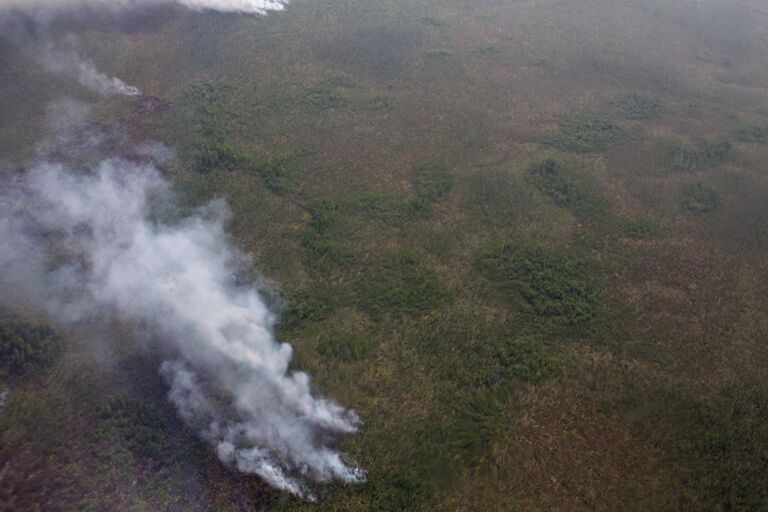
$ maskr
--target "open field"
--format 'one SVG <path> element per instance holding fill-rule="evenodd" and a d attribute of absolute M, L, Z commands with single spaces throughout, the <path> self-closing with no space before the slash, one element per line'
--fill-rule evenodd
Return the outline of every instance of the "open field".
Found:
<path fill-rule="evenodd" d="M 278 336 L 295 347 L 294 367 L 309 371 L 317 391 L 357 411 L 365 423 L 361 433 L 344 439 L 342 448 L 370 473 L 367 484 L 328 487 L 317 504 L 277 494 L 259 480 L 225 468 L 174 412 L 154 354 L 134 349 L 129 333 L 96 343 L 67 332 L 50 332 L 32 313 L 7 305 L 0 328 L 0 388 L 9 390 L 0 414 L 0 510 L 593 511 L 768 511 L 768 61 L 768 9 L 757 0 L 723 2 L 646 0 L 296 0 L 283 12 L 253 17 L 169 10 L 150 28 L 91 27 L 80 35 L 83 54 L 156 99 L 101 99 L 37 68 L 12 48 L 0 45 L 0 157 L 5 179 L 35 160 L 35 148 L 51 131 L 48 105 L 64 95 L 95 103 L 92 121 L 107 137 L 105 152 L 126 142 L 163 141 L 178 155 L 161 169 L 178 188 L 186 209 L 223 196 L 234 212 L 228 228 L 237 245 L 254 256 L 254 273 L 262 275 L 281 315 Z"/>

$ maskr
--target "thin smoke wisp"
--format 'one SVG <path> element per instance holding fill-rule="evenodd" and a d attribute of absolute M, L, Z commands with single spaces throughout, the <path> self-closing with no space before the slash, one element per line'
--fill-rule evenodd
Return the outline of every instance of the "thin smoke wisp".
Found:
<path fill-rule="evenodd" d="M 141 92 L 138 87 L 127 84 L 117 77 L 111 77 L 99 71 L 94 64 L 80 56 L 75 48 L 58 48 L 50 42 L 33 47 L 31 53 L 34 59 L 50 72 L 75 79 L 82 86 L 91 91 L 106 97 L 119 95 L 126 96 L 140 96 Z"/>
<path fill-rule="evenodd" d="M 243 472 L 257 475 L 274 487 L 313 500 L 313 485 L 335 481 L 351 483 L 364 481 L 367 475 L 335 448 L 339 436 L 356 432 L 361 424 L 356 414 L 330 400 L 313 396 L 307 374 L 288 370 L 293 347 L 277 341 L 273 333 L 274 316 L 255 287 L 239 283 L 237 277 L 247 259 L 230 244 L 223 227 L 228 211 L 222 202 L 214 202 L 187 218 L 168 220 L 168 205 L 174 203 L 171 188 L 152 165 L 106 159 L 90 172 L 75 174 L 58 164 L 42 163 L 20 176 L 0 194 L 0 286 L 14 294 L 5 298 L 44 307 L 49 317 L 60 323 L 80 323 L 108 316 L 149 330 L 155 351 L 165 358 L 160 371 L 170 385 L 169 397 L 183 419 L 214 447 L 221 460 Z"/>
<path fill-rule="evenodd" d="M 112 77 L 98 70 L 94 64 L 81 56 L 71 43 L 63 47 L 57 44 L 50 31 L 50 25 L 59 15 L 72 16 L 78 13 L 103 12 L 118 16 L 143 9 L 174 4 L 198 11 L 212 11 L 256 15 L 264 15 L 271 11 L 283 11 L 289 0 L 0 0 L 0 36 L 12 42 L 40 65 L 50 72 L 76 80 L 83 87 L 102 96 L 137 96 L 141 94 L 140 88 L 126 83 L 118 77 Z"/>
<path fill-rule="evenodd" d="M 265 14 L 269 11 L 276 11 L 283 10 L 290 0 L 0 0 L 0 9 L 13 9 L 27 11 L 38 11 L 45 10 L 49 11 L 87 8 L 94 9 L 94 8 L 115 11 L 167 4 L 177 4 L 192 9 L 247 14 Z"/>

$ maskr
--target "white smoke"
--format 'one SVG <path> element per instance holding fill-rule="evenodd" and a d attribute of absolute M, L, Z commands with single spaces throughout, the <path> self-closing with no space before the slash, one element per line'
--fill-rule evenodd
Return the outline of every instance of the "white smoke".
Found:
<path fill-rule="evenodd" d="M 118 78 L 109 76 L 99 71 L 93 63 L 81 57 L 76 47 L 76 39 L 69 36 L 63 44 L 57 43 L 49 32 L 46 22 L 23 16 L 16 13 L 3 15 L 0 9 L 0 36 L 8 40 L 18 47 L 27 57 L 33 60 L 49 72 L 76 80 L 83 87 L 104 97 L 119 95 L 136 96 L 142 94 L 138 88 L 127 84 Z"/>
<path fill-rule="evenodd" d="M 93 63 L 81 57 L 79 53 L 71 44 L 66 47 L 57 46 L 49 32 L 49 24 L 59 15 L 76 13 L 80 10 L 105 12 L 119 14 L 150 7 L 175 4 L 199 11 L 207 10 L 230 13 L 264 15 L 271 11 L 282 11 L 289 0 L 0 0 L 0 35 L 10 39 L 48 71 L 75 79 L 84 87 L 105 97 L 118 95 L 137 96 L 141 94 L 139 88 L 127 84 L 119 78 L 109 76 L 99 71 Z"/>
<path fill-rule="evenodd" d="M 272 486 L 312 500 L 312 484 L 335 481 L 362 482 L 366 475 L 332 447 L 339 435 L 357 432 L 360 422 L 355 413 L 312 394 L 307 374 L 289 371 L 292 347 L 275 339 L 272 328 L 275 319 L 256 289 L 238 283 L 236 276 L 246 260 L 230 243 L 222 226 L 227 214 L 222 202 L 214 202 L 192 216 L 176 221 L 163 220 L 174 199 L 167 183 L 153 166 L 108 159 L 87 174 L 75 174 L 56 164 L 42 164 L 15 178 L 0 195 L 0 283 L 6 299 L 44 306 L 55 322 L 81 322 L 109 315 L 151 330 L 158 352 L 167 355 L 160 371 L 170 384 L 169 396 L 183 419 L 214 447 L 220 459 L 244 472 L 258 475 Z"/>
<path fill-rule="evenodd" d="M 114 11 L 160 5 L 176 4 L 197 10 L 211 10 L 221 12 L 252 14 L 265 14 L 269 11 L 276 11 L 283 10 L 290 0 L 0 0 L 0 9 L 13 9 L 25 11 L 41 11 L 68 10 L 84 8 L 94 8 Z"/>
<path fill-rule="evenodd" d="M 33 47 L 32 54 L 35 60 L 50 72 L 76 79 L 80 85 L 91 91 L 106 97 L 118 95 L 129 96 L 138 96 L 142 93 L 137 87 L 129 85 L 116 77 L 111 77 L 99 71 L 94 64 L 82 58 L 75 48 L 58 48 L 49 42 Z"/>

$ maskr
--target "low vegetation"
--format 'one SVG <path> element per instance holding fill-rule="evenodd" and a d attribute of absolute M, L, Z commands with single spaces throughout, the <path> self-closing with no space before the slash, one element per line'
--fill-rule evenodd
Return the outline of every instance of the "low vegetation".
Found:
<path fill-rule="evenodd" d="M 665 111 L 664 106 L 661 100 L 658 96 L 647 96 L 638 94 L 619 95 L 613 99 L 611 103 L 617 114 L 628 119 L 637 120 L 645 120 L 652 119 L 661 115 Z"/>
<path fill-rule="evenodd" d="M 322 334 L 317 344 L 316 351 L 324 360 L 344 362 L 358 361 L 370 358 L 373 354 L 373 348 L 370 337 L 367 333 L 363 335 L 352 332 L 336 332 L 332 330 Z"/>
<path fill-rule="evenodd" d="M 97 351 L 85 340 L 68 343 L 42 324 L 0 321 L 0 394 L 7 397 L 0 413 L 0 509 L 37 510 L 216 511 L 275 510 L 302 512 L 503 510 L 759 512 L 768 503 L 766 446 L 768 364 L 764 256 L 768 245 L 767 112 L 759 102 L 767 71 L 759 48 L 760 20 L 737 2 L 700 2 L 690 17 L 682 4 L 663 0 L 566 2 L 554 9 L 541 2 L 356 0 L 340 2 L 294 2 L 281 13 L 256 17 L 175 11 L 149 30 L 138 20 L 124 33 L 107 25 L 81 35 L 82 54 L 157 98 L 150 101 L 90 96 L 69 76 L 53 76 L 6 44 L 0 51 L 0 153 L 8 187 L 16 171 L 36 161 L 38 143 L 49 135 L 46 105 L 63 94 L 89 101 L 97 134 L 124 134 L 124 145 L 160 140 L 179 155 L 161 169 L 191 210 L 215 196 L 229 201 L 235 218 L 226 228 L 243 251 L 255 255 L 253 273 L 262 272 L 286 293 L 276 336 L 295 347 L 290 370 L 308 370 L 314 393 L 357 411 L 365 425 L 358 434 L 341 437 L 339 448 L 368 472 L 368 483 L 318 485 L 316 504 L 273 491 L 262 479 L 225 467 L 211 448 L 179 419 L 153 356 L 133 361 L 146 348 L 122 342 L 132 326 L 119 325 L 121 338 Z M 753 74 L 752 87 L 718 86 L 722 73 Z M 678 58 L 706 51 L 712 62 Z M 625 33 L 643 44 L 614 44 Z"/>
<path fill-rule="evenodd" d="M 689 485 L 702 509 L 739 511 L 760 510 L 768 497 L 768 482 L 764 477 L 763 461 L 768 457 L 768 448 L 764 441 L 768 435 L 768 408 L 765 401 L 761 399 L 766 391 L 764 386 L 749 379 L 749 383 L 730 386 L 713 395 L 697 399 L 686 398 L 678 391 L 666 392 L 660 400 L 664 411 L 652 425 L 645 425 L 649 429 L 658 428 L 659 422 L 672 423 L 676 435 L 658 439 L 658 444 L 665 454 L 665 460 Z"/>
<path fill-rule="evenodd" d="M 403 197 L 393 194 L 385 194 L 366 191 L 356 191 L 329 197 L 320 198 L 309 202 L 308 209 L 311 216 L 308 228 L 302 235 L 302 244 L 304 248 L 305 261 L 310 268 L 325 271 L 348 263 L 354 252 L 351 242 L 358 234 L 363 225 L 376 225 L 380 228 L 395 227 L 412 217 L 414 212 L 412 203 Z"/>
<path fill-rule="evenodd" d="M 314 111 L 318 111 L 343 108 L 349 104 L 348 98 L 335 87 L 322 85 L 310 88 L 301 96 L 297 98 L 297 104 L 304 109 Z"/>
<path fill-rule="evenodd" d="M 593 153 L 605 151 L 619 142 L 625 135 L 625 130 L 605 116 L 590 114 L 571 114 L 563 118 L 559 124 L 559 132 L 545 136 L 544 142 L 559 149 L 579 153 Z"/>
<path fill-rule="evenodd" d="M 501 169 L 479 170 L 469 176 L 467 186 L 466 208 L 477 213 L 483 222 L 495 225 L 510 225 L 520 216 L 531 193 L 515 178 L 511 172 Z"/>
<path fill-rule="evenodd" d="M 734 136 L 738 141 L 756 144 L 768 144 L 768 125 L 751 125 L 736 129 Z"/>
<path fill-rule="evenodd" d="M 267 188 L 276 194 L 281 195 L 285 195 L 295 191 L 302 173 L 306 167 L 307 158 L 311 156 L 314 152 L 312 147 L 306 146 L 294 150 L 288 151 L 273 157 L 263 162 L 254 164 L 246 161 L 244 162 L 250 170 L 260 176 Z"/>
<path fill-rule="evenodd" d="M 64 344 L 63 340 L 52 328 L 42 324 L 31 324 L 11 319 L 6 319 L 0 322 L 0 371 L 13 375 L 19 375 L 46 368 L 52 364 L 63 348 Z"/>
<path fill-rule="evenodd" d="M 412 172 L 411 181 L 416 197 L 414 203 L 414 207 L 418 210 L 424 211 L 429 209 L 432 204 L 443 199 L 451 192 L 453 185 L 453 177 L 444 165 L 435 163 L 427 163 L 417 166 Z"/>
<path fill-rule="evenodd" d="M 594 218 L 604 215 L 607 210 L 607 202 L 594 192 L 594 184 L 589 183 L 572 169 L 561 162 L 551 159 L 547 159 L 530 167 L 528 171 L 528 181 L 543 194 L 548 197 L 557 205 L 570 211 L 575 215 L 584 219 Z"/>
<path fill-rule="evenodd" d="M 721 200 L 720 193 L 710 186 L 703 183 L 697 183 L 685 189 L 683 193 L 683 208 L 688 212 L 694 214 L 700 214 L 712 212 L 718 209 L 721 204 Z"/>
<path fill-rule="evenodd" d="M 176 107 L 179 127 L 189 134 L 191 142 L 187 148 L 187 156 L 194 169 L 202 173 L 229 169 L 241 163 L 242 156 L 231 140 L 231 134 L 234 115 L 228 107 L 226 100 L 235 87 L 225 82 L 203 82 L 190 84 L 181 91 Z"/>
<path fill-rule="evenodd" d="M 358 280 L 356 286 L 357 302 L 360 307 L 375 317 L 386 315 L 402 316 L 422 314 L 439 306 L 448 296 L 448 292 L 440 282 L 434 272 L 424 267 L 415 255 L 403 252 L 387 253 L 378 261 L 369 262 L 371 266 Z"/>
<path fill-rule="evenodd" d="M 662 230 L 658 223 L 653 220 L 644 218 L 634 219 L 627 222 L 625 226 L 626 234 L 630 237 L 636 239 L 650 239 L 660 234 Z"/>
<path fill-rule="evenodd" d="M 307 323 L 311 323 L 323 321 L 331 315 L 336 307 L 341 303 L 341 298 L 336 290 L 331 287 L 326 285 L 319 284 L 308 289 L 301 290 L 289 296 L 286 300 L 286 306 L 281 316 L 281 326 L 288 328 L 293 328 L 301 326 Z"/>
<path fill-rule="evenodd" d="M 476 264 L 479 271 L 508 299 L 518 304 L 537 321 L 542 320 L 570 333 L 587 333 L 598 316 L 599 310 L 599 290 L 596 282 L 589 274 L 584 264 L 560 252 L 551 251 L 533 246 L 508 244 L 487 252 L 478 259 Z"/>
<path fill-rule="evenodd" d="M 478 393 L 470 399 L 469 403 L 461 404 L 455 414 L 455 418 L 448 432 L 449 449 L 454 455 L 458 463 L 467 468 L 475 468 L 484 464 L 491 455 L 491 448 L 509 426 L 509 418 L 505 413 L 509 412 L 515 396 L 508 387 L 503 387 L 497 390 L 488 390 Z"/>
<path fill-rule="evenodd" d="M 728 141 L 722 140 L 718 141 L 706 140 L 701 140 L 693 145 L 678 143 L 671 145 L 667 151 L 667 165 L 670 170 L 678 172 L 689 172 L 701 170 L 718 165 L 726 161 L 732 151 L 732 144 Z"/>
<path fill-rule="evenodd" d="M 169 422 L 164 412 L 159 410 L 147 400 L 123 396 L 114 396 L 106 399 L 99 404 L 98 411 L 99 422 L 97 435 L 103 443 L 119 443 L 126 446 L 136 458 L 150 459 L 155 462 L 159 462 L 174 454 L 170 450 L 168 430 Z"/>

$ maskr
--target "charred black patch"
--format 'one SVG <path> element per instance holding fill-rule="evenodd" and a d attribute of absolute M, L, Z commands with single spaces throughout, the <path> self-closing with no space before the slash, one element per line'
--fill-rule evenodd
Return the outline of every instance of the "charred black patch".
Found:
<path fill-rule="evenodd" d="M 169 102 L 161 98 L 150 96 L 143 96 L 131 102 L 132 113 L 138 116 L 150 116 L 162 113 L 167 110 L 170 106 Z"/>

